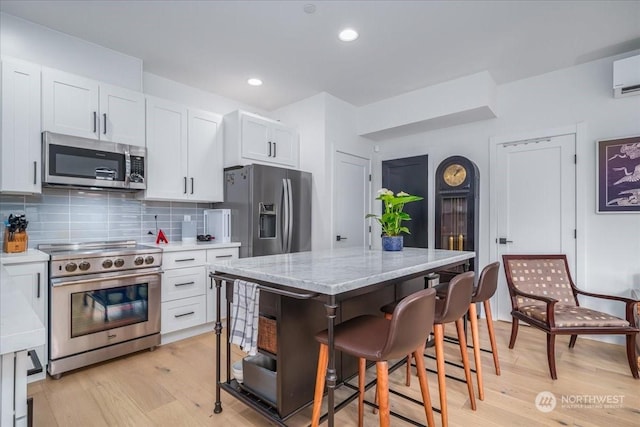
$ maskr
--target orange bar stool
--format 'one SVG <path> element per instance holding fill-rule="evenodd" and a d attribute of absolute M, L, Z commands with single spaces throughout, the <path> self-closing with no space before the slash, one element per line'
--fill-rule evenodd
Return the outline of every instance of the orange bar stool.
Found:
<path fill-rule="evenodd" d="M 476 411 L 476 403 L 470 369 L 463 323 L 463 319 L 471 302 L 474 280 L 474 272 L 465 272 L 454 277 L 449 283 L 443 297 L 436 300 L 436 311 L 433 325 L 439 390 L 441 418 L 443 427 L 448 426 L 448 413 L 446 397 L 446 379 L 444 353 L 444 323 L 455 322 L 457 331 L 460 349 L 470 401 L 471 409 Z M 414 355 L 419 376 L 423 369 L 423 354 Z M 384 313 L 395 315 L 393 310 L 394 302 L 381 308 Z"/>
<path fill-rule="evenodd" d="M 422 357 L 426 340 L 430 332 L 434 319 L 436 290 L 426 289 L 407 296 L 397 304 L 391 320 L 382 317 L 367 315 L 357 317 L 335 326 L 334 339 L 335 349 L 359 358 L 358 381 L 359 394 L 358 403 L 358 426 L 363 427 L 366 360 L 376 361 L 377 393 L 380 397 L 379 412 L 380 426 L 390 426 L 388 360 L 400 358 L 410 353 L 415 357 L 425 413 L 429 427 L 435 427 L 434 418 L 425 369 Z M 319 426 L 320 412 L 325 385 L 325 376 L 328 363 L 328 335 L 326 330 L 317 334 L 315 338 L 320 344 L 319 356 L 311 426 Z"/>
<path fill-rule="evenodd" d="M 478 320 L 476 304 L 482 302 L 486 316 L 487 325 L 491 347 L 490 353 L 492 353 L 496 375 L 500 375 L 500 371 L 496 341 L 492 318 L 490 302 L 490 298 L 494 295 L 497 288 L 498 275 L 500 264 L 499 262 L 494 262 L 486 266 L 481 273 L 478 282 L 478 286 L 474 288 L 470 305 L 469 306 L 469 316 L 471 327 L 475 366 L 478 388 L 478 396 L 480 400 L 484 400 L 484 393 L 481 362 L 480 355 L 481 348 L 479 342 Z M 444 283 L 435 287 L 438 297 L 445 297 L 449 283 Z"/>

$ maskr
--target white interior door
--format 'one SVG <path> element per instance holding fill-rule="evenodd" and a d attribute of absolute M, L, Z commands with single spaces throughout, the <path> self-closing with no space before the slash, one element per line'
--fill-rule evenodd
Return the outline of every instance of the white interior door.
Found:
<path fill-rule="evenodd" d="M 558 136 L 540 140 L 508 143 L 498 145 L 496 149 L 496 166 L 495 177 L 497 212 L 497 253 L 499 262 L 503 254 L 567 254 L 570 268 L 575 277 L 576 182 L 575 165 L 575 134 Z M 502 320 L 510 320 L 511 305 L 503 272 L 496 292 L 497 300 L 497 317 Z"/>
<path fill-rule="evenodd" d="M 369 178 L 370 174 L 370 161 L 371 160 L 336 151 L 334 161 L 334 169 L 333 234 L 333 248 L 339 248 L 353 246 L 369 246 L 369 239 L 368 222 L 365 218 L 370 206 L 369 200 L 370 188 Z"/>

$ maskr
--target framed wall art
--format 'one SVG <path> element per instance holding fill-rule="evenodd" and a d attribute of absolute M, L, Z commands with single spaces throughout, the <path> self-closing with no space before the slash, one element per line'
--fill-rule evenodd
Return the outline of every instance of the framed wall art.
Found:
<path fill-rule="evenodd" d="M 601 140 L 597 142 L 598 156 L 597 213 L 626 213 L 633 212 L 640 213 L 640 136 Z"/>

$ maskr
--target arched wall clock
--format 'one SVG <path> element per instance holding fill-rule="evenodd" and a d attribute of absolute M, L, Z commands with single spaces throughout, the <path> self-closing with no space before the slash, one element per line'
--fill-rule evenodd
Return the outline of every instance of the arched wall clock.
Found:
<path fill-rule="evenodd" d="M 478 169 L 474 162 L 462 156 L 452 156 L 441 162 L 436 171 L 435 190 L 435 247 L 441 249 L 475 251 L 477 255 L 479 224 L 478 220 L 479 212 L 479 174 Z M 471 260 L 470 267 L 473 271 L 476 260 Z"/>

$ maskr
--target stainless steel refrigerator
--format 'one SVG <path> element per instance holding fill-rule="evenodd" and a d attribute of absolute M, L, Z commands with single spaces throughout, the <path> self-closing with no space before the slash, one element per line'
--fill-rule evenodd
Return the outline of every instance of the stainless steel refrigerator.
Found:
<path fill-rule="evenodd" d="M 312 175 L 306 172 L 256 164 L 242 167 L 225 169 L 224 186 L 224 203 L 217 203 L 214 207 L 231 209 L 231 241 L 240 241 L 241 245 L 239 253 L 240 257 L 247 257 L 307 251 L 311 250 L 311 191 Z"/>

